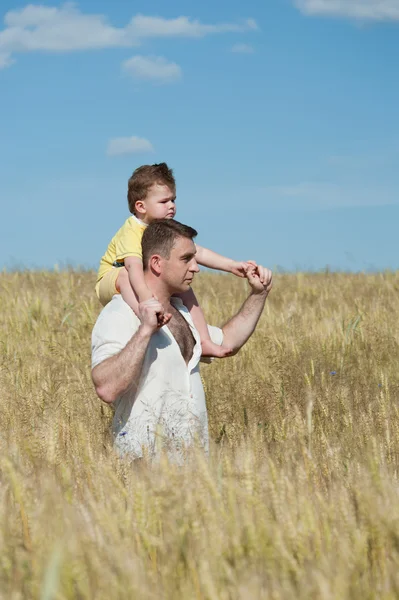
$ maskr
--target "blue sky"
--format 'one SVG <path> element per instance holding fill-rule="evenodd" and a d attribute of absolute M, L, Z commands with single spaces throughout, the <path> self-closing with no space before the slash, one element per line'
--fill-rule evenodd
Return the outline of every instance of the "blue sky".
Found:
<path fill-rule="evenodd" d="M 43 1 L 39 4 L 2 0 L 0 11 L 0 268 L 33 268 L 72 264 L 95 268 L 113 234 L 127 217 L 126 182 L 133 170 L 141 164 L 165 161 L 174 168 L 178 187 L 177 218 L 199 229 L 198 243 L 238 259 L 252 258 L 268 266 L 289 269 L 321 269 L 327 266 L 348 270 L 398 268 L 399 178 L 399 81 L 396 70 L 399 53 L 399 0 L 220 0 L 216 3 L 200 3 L 189 0 L 154 1 L 84 0 L 75 4 Z"/>

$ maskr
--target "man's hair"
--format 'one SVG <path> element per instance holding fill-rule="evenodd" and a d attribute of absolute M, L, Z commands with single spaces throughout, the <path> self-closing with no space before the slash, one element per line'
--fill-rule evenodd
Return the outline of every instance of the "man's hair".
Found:
<path fill-rule="evenodd" d="M 176 190 L 176 184 L 172 169 L 169 168 L 166 163 L 158 163 L 160 164 L 144 165 L 136 169 L 128 181 L 128 190 L 127 195 L 129 210 L 132 214 L 135 214 L 135 206 L 137 201 L 144 201 L 151 186 L 155 184 L 164 185 L 168 186 L 174 194 Z"/>
<path fill-rule="evenodd" d="M 142 239 L 142 255 L 144 270 L 147 270 L 150 257 L 157 254 L 166 259 L 170 259 L 170 254 L 176 240 L 180 237 L 186 238 L 191 240 L 196 237 L 197 231 L 191 227 L 172 219 L 157 219 L 150 223 L 145 230 Z"/>

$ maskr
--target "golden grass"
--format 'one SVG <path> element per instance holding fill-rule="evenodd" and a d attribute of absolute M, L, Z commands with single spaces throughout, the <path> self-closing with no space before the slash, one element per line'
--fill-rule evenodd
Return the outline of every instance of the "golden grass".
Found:
<path fill-rule="evenodd" d="M 130 464 L 113 456 L 109 435 L 110 409 L 96 398 L 90 379 L 90 332 L 100 308 L 93 293 L 94 273 L 1 273 L 0 279 L 0 597 L 7 599 L 207 599 L 214 600 L 280 598 L 366 599 L 399 597 L 399 273 L 369 275 L 319 274 L 279 275 L 256 334 L 238 356 L 203 368 L 213 443 L 210 461 L 196 453 L 187 468 L 178 468 L 163 461 L 159 465 Z M 245 283 L 234 278 L 203 274 L 195 288 L 211 323 L 222 324 L 238 307 L 246 292 Z"/>

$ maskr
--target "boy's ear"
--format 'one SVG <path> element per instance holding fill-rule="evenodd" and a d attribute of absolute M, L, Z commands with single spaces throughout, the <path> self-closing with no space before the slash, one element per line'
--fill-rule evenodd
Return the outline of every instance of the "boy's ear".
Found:
<path fill-rule="evenodd" d="M 135 204 L 135 208 L 136 212 L 140 214 L 144 214 L 145 212 L 145 206 L 143 201 L 137 201 Z"/>

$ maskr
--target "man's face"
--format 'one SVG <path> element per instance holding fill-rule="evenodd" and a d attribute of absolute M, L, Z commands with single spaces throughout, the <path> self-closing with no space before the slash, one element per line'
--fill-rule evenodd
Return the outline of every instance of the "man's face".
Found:
<path fill-rule="evenodd" d="M 154 219 L 174 218 L 176 211 L 175 203 L 176 195 L 167 185 L 153 184 L 149 190 L 146 198 L 144 201 L 136 203 L 137 216 L 146 223 L 151 223 Z"/>
<path fill-rule="evenodd" d="M 168 286 L 171 293 L 183 293 L 189 289 L 193 280 L 195 273 L 199 273 L 199 268 L 195 257 L 196 253 L 196 248 L 194 243 L 191 239 L 180 237 L 175 240 L 174 248 L 172 248 L 169 259 L 161 259 L 161 275 L 162 279 Z"/>

